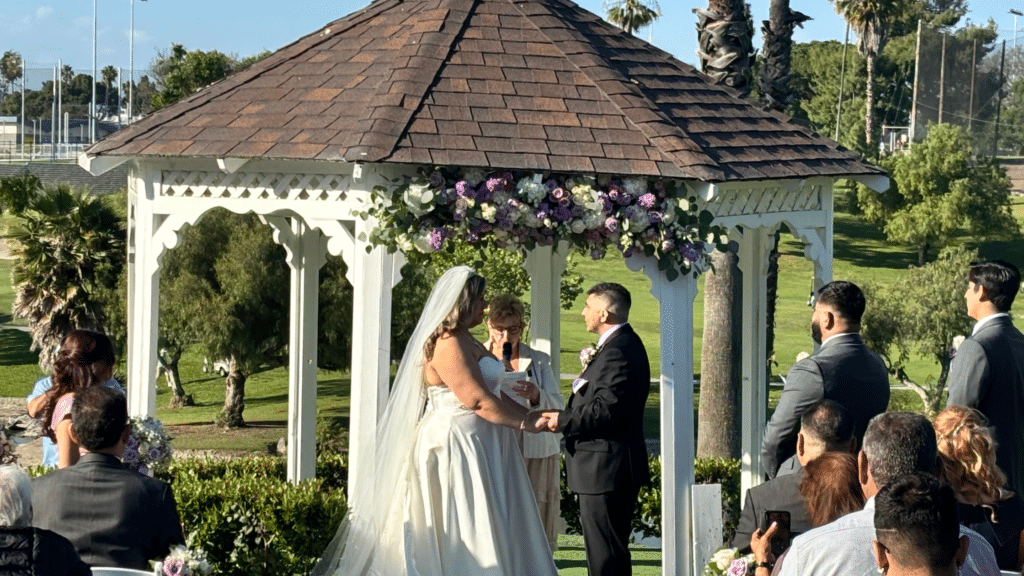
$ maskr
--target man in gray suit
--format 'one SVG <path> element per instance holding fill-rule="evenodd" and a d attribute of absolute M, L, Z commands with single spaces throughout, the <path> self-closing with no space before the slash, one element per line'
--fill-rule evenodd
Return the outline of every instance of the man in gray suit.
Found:
<path fill-rule="evenodd" d="M 127 421 L 126 398 L 122 395 L 101 385 L 77 392 L 72 410 L 72 436 L 87 451 L 75 465 L 49 473 L 32 481 L 33 525 L 58 533 L 70 540 L 83 560 L 91 566 L 147 569 L 149 560 L 165 557 L 171 545 L 185 543 L 171 487 L 165 482 L 149 478 L 126 468 L 120 462 L 130 431 Z"/>
<path fill-rule="evenodd" d="M 853 436 L 853 424 L 846 409 L 834 401 L 823 399 L 811 405 L 800 418 L 800 430 L 797 437 L 797 449 L 796 456 L 800 466 L 796 473 L 779 475 L 775 478 L 748 490 L 733 540 L 731 545 L 745 552 L 749 550 L 751 537 L 760 524 L 766 510 L 782 510 L 790 512 L 791 518 L 790 530 L 793 537 L 813 528 L 811 519 L 799 489 L 803 476 L 803 467 L 812 460 L 828 452 L 844 452 L 856 456 L 856 442 Z"/>
<path fill-rule="evenodd" d="M 960 345 L 953 360 L 948 379 L 949 391 L 947 405 L 961 405 L 975 408 L 985 415 L 994 429 L 998 445 L 996 455 L 997 464 L 1007 476 L 1009 489 L 1024 495 L 1024 336 L 1013 324 L 1009 312 L 1021 284 L 1021 274 L 1015 266 L 1007 262 L 997 260 L 971 265 L 968 275 L 969 285 L 965 294 L 968 315 L 977 320 L 970 337 Z"/>
<path fill-rule="evenodd" d="M 794 364 L 789 372 L 777 407 L 764 432 L 761 455 L 763 468 L 770 479 L 782 474 L 795 472 L 799 465 L 795 458 L 797 432 L 801 416 L 811 404 L 824 398 L 837 402 L 849 412 L 858 446 L 870 419 L 886 410 L 890 395 L 887 368 L 880 356 L 866 347 L 859 335 L 861 318 L 866 306 L 865 298 L 859 287 L 849 281 L 834 281 L 822 287 L 817 293 L 811 321 L 811 337 L 821 346 L 815 354 Z"/>

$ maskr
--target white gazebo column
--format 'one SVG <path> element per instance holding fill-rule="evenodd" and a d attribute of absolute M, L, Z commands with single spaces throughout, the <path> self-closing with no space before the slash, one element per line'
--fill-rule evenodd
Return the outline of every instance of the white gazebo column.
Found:
<path fill-rule="evenodd" d="M 134 202 L 128 207 L 134 216 L 129 223 L 129 239 L 134 238 L 134 258 L 129 259 L 128 323 L 129 327 L 128 354 L 128 413 L 133 416 L 149 416 L 155 414 L 156 402 L 155 376 L 157 368 L 157 358 L 159 314 L 159 260 L 164 247 L 153 240 L 161 218 L 153 213 L 154 202 L 160 182 L 160 171 L 141 163 L 139 167 L 132 170 L 129 177 L 130 195 L 134 197 Z"/>
<path fill-rule="evenodd" d="M 285 247 L 290 270 L 289 343 L 289 375 L 287 453 L 287 479 L 294 483 L 314 477 L 316 457 L 315 444 L 317 389 L 317 343 L 319 280 L 319 271 L 325 262 L 327 240 L 319 230 L 309 228 L 301 218 L 263 217 L 264 221 L 275 227 L 275 239 Z"/>
<path fill-rule="evenodd" d="M 662 515 L 662 573 L 683 576 L 697 575 L 701 572 L 700 560 L 694 552 L 691 497 L 691 490 L 694 483 L 693 360 L 693 303 L 697 293 L 697 282 L 690 273 L 670 281 L 658 270 L 657 260 L 643 256 L 634 256 L 626 260 L 627 267 L 635 271 L 642 268 L 652 283 L 651 293 L 659 302 L 660 324 L 660 411 Z"/>
<path fill-rule="evenodd" d="M 742 340 L 742 391 L 741 406 L 742 416 L 741 447 L 743 455 L 741 465 L 741 496 L 750 488 L 761 483 L 763 476 L 760 457 L 762 436 L 766 422 L 767 393 L 768 389 L 766 361 L 766 322 L 767 300 L 766 277 L 768 265 L 768 255 L 773 245 L 769 238 L 774 229 L 762 226 L 743 227 L 737 237 L 739 241 L 738 266 L 742 272 L 743 323 Z"/>
<path fill-rule="evenodd" d="M 524 265 L 531 279 L 530 306 L 530 347 L 550 355 L 551 367 L 556 378 L 560 381 L 560 298 L 561 276 L 567 265 L 567 243 L 562 242 L 556 247 L 548 246 L 535 248 L 526 255 Z"/>
<path fill-rule="evenodd" d="M 385 408 L 390 388 L 390 355 L 392 289 L 401 277 L 400 270 L 406 259 L 399 253 L 388 254 L 386 249 L 378 246 L 366 251 L 366 243 L 355 239 L 370 232 L 375 223 L 356 219 L 352 242 L 353 248 L 345 251 L 349 268 L 349 277 L 354 289 L 350 416 L 349 431 L 349 505 L 355 507 L 380 504 L 359 502 L 351 499 L 365 483 L 395 480 L 374 477 L 374 465 L 377 460 L 377 425 Z"/>

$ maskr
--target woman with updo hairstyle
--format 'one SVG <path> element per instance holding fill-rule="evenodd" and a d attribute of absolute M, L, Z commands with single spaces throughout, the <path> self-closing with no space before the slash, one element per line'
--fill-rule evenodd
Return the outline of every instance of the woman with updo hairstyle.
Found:
<path fill-rule="evenodd" d="M 1022 533 L 1024 526 L 1024 501 L 1021 496 L 1005 489 L 1006 477 L 996 464 L 996 440 L 983 415 L 975 409 L 955 405 L 948 407 L 936 416 L 933 423 L 936 433 L 942 476 L 956 494 L 960 523 L 980 533 L 993 547 L 1000 570 L 1020 572 L 1024 556 Z"/>
<path fill-rule="evenodd" d="M 508 344 L 509 355 L 506 365 L 507 370 L 526 373 L 526 379 L 503 391 L 511 398 L 530 410 L 563 410 L 566 404 L 559 390 L 559 381 L 553 373 L 549 355 L 531 348 L 521 341 L 527 322 L 524 304 L 514 294 L 502 294 L 492 298 L 489 304 L 486 321 L 489 337 L 485 345 L 493 356 L 504 359 L 505 344 Z M 557 550 L 558 522 L 560 518 L 560 439 L 553 434 L 524 434 L 517 430 L 516 434 L 544 526 L 549 545 L 553 551 Z"/>
<path fill-rule="evenodd" d="M 75 330 L 65 338 L 53 364 L 52 386 L 41 398 L 43 404 L 41 413 L 45 432 L 56 444 L 58 455 L 58 468 L 74 465 L 79 459 L 79 446 L 71 434 L 71 419 L 70 415 L 75 393 L 90 387 L 103 384 L 111 378 L 115 361 L 113 347 L 109 338 L 102 333 L 85 330 Z"/>
<path fill-rule="evenodd" d="M 799 489 L 813 527 L 818 527 L 827 524 L 849 513 L 862 510 L 866 502 L 859 482 L 856 458 L 851 454 L 844 452 L 826 452 L 806 463 Z"/>

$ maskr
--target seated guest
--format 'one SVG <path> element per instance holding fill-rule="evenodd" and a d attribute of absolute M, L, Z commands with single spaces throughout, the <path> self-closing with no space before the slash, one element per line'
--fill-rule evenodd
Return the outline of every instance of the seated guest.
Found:
<path fill-rule="evenodd" d="M 90 576 L 90 567 L 82 561 L 75 549 L 67 539 L 51 531 L 32 527 L 31 485 L 28 475 L 17 465 L 0 465 L 0 574 L 10 575 L 19 574 L 46 576 Z"/>
<path fill-rule="evenodd" d="M 171 545 L 184 543 L 175 503 L 170 486 L 165 482 L 145 477 L 124 467 L 120 461 L 129 436 L 126 401 L 123 395 L 102 386 L 93 386 L 77 392 L 71 412 L 71 433 L 76 443 L 86 450 L 74 466 L 58 470 L 33 480 L 32 504 L 35 510 L 35 525 L 61 534 L 71 541 L 84 561 L 93 566 L 147 569 L 149 560 L 166 556 Z"/>
<path fill-rule="evenodd" d="M 915 473 L 934 473 L 937 465 L 937 449 L 934 429 L 926 417 L 919 414 L 904 412 L 887 412 L 874 417 L 868 425 L 862 449 L 858 455 L 858 475 L 863 493 L 868 498 L 863 510 L 846 515 L 833 522 L 811 530 L 793 539 L 792 544 L 779 566 L 781 576 L 836 576 L 852 574 L 861 575 L 872 573 L 876 566 L 871 543 L 875 538 L 874 520 L 876 496 L 880 489 L 898 480 L 903 476 Z M 987 576 L 999 573 L 992 547 L 977 533 L 965 527 L 960 527 L 961 533 L 971 539 L 967 557 L 961 572 L 961 576 Z"/>
<path fill-rule="evenodd" d="M 875 539 L 872 545 L 879 571 L 888 576 L 957 576 L 968 555 L 969 537 L 960 535 L 955 497 L 952 489 L 931 476 L 923 474 L 913 474 L 901 477 L 883 487 L 876 496 L 874 516 Z"/>
<path fill-rule="evenodd" d="M 812 522 L 799 490 L 802 479 L 806 478 L 806 474 L 800 467 L 795 473 L 781 475 L 748 491 L 732 545 L 745 551 L 749 550 L 751 535 L 760 524 L 766 510 L 789 510 L 791 517 L 791 535 L 797 535 L 817 525 Z M 837 451 L 851 453 L 855 446 L 853 423 L 844 407 L 834 401 L 825 399 L 812 403 L 801 416 L 801 426 L 797 436 L 797 459 L 802 467 L 824 453 Z"/>
<path fill-rule="evenodd" d="M 808 512 L 812 526 L 817 527 L 827 524 L 849 513 L 863 509 L 865 501 L 859 482 L 856 459 L 852 454 L 840 452 L 827 452 L 807 463 L 804 467 L 803 479 L 798 487 Z"/>
<path fill-rule="evenodd" d="M 1024 498 L 1006 489 L 1006 477 L 996 463 L 996 440 L 980 411 L 954 404 L 937 415 L 934 422 L 943 477 L 956 493 L 960 523 L 980 533 L 994 548 L 1000 570 L 1019 572 L 1022 564 L 1021 545 L 1024 526 Z"/>

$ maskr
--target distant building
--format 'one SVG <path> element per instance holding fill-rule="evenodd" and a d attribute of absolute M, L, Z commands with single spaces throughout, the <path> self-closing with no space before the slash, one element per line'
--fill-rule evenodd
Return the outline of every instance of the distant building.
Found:
<path fill-rule="evenodd" d="M 19 140 L 19 128 L 20 126 L 18 117 L 12 116 L 0 116 L 0 154 L 10 151 L 17 147 Z"/>

